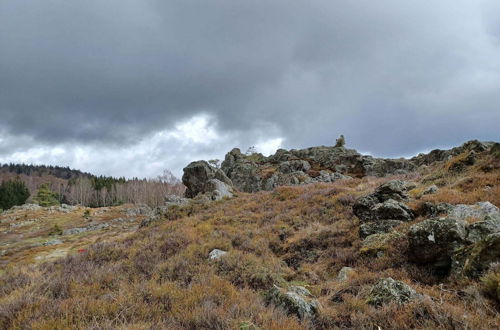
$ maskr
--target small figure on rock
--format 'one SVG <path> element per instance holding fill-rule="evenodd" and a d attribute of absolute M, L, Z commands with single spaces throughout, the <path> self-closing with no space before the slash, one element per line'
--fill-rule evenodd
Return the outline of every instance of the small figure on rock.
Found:
<path fill-rule="evenodd" d="M 344 135 L 340 135 L 340 136 L 336 141 L 335 147 L 337 148 L 341 148 L 345 147 L 345 139 Z"/>

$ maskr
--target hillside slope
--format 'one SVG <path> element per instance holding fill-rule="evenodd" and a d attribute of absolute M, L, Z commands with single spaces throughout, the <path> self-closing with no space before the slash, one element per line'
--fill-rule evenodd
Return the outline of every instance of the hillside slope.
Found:
<path fill-rule="evenodd" d="M 2 260 L 8 263 L 0 276 L 0 328 L 63 329 L 67 328 L 92 329 L 331 329 L 343 328 L 364 329 L 495 329 L 500 323 L 498 299 L 500 270 L 500 245 L 490 245 L 487 255 L 475 254 L 484 242 L 496 237 L 498 228 L 487 228 L 475 242 L 453 239 L 450 250 L 445 239 L 454 229 L 433 233 L 424 244 L 436 243 L 442 255 L 453 253 L 453 264 L 444 265 L 426 255 L 415 259 L 416 252 L 436 251 L 428 245 L 415 249 L 412 233 L 435 216 L 464 218 L 459 223 L 469 232 L 485 219 L 477 206 L 461 206 L 489 201 L 491 205 L 486 212 L 494 217 L 500 204 L 500 154 L 495 150 L 476 153 L 473 162 L 467 160 L 469 150 L 405 174 L 380 178 L 370 177 L 343 179 L 330 183 L 278 187 L 272 191 L 261 191 L 253 194 L 238 192 L 234 198 L 211 202 L 197 197 L 186 204 L 170 206 L 155 216 L 139 216 L 123 231 L 106 228 L 97 229 L 88 240 L 82 233 L 71 236 L 67 256 L 54 260 L 37 259 L 40 247 L 25 246 L 5 253 Z M 86 220 L 81 208 L 51 218 L 48 208 L 35 215 L 47 220 L 44 229 L 32 229 L 35 236 L 57 223 L 62 223 L 63 229 L 81 226 Z M 4 233 L 11 224 L 23 221 L 22 211 L 15 210 L 13 216 L 2 214 L 2 235 L 12 235 L 11 242 L 18 244 L 31 239 L 29 231 Z M 365 199 L 394 193 L 397 189 L 404 190 L 404 198 L 367 208 L 367 213 L 359 206 Z M 109 222 L 128 211 L 118 208 L 108 208 L 100 215 L 100 209 L 94 210 L 95 221 Z M 393 221 L 394 227 L 381 229 L 365 225 L 387 223 L 382 221 Z M 480 272 L 473 275 L 460 271 L 472 265 Z M 476 255 L 482 256 L 481 267 L 488 263 L 490 270 L 478 267 Z M 63 219 L 66 215 L 72 219 L 67 226 Z M 392 182 L 389 190 L 382 184 Z M 370 219 L 370 212 L 375 212 L 377 217 Z M 387 220 L 387 214 L 396 217 Z M 474 210 L 469 213 L 457 210 Z"/>

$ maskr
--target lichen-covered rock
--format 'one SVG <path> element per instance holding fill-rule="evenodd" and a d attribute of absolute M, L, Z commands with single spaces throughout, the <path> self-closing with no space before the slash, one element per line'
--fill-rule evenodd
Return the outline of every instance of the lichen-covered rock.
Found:
<path fill-rule="evenodd" d="M 466 220 L 468 218 L 482 218 L 488 215 L 496 216 L 500 214 L 499 208 L 494 205 L 488 201 L 484 202 L 479 202 L 473 205 L 460 204 L 452 206 L 448 212 L 449 216 L 454 218 Z"/>
<path fill-rule="evenodd" d="M 42 244 L 44 246 L 48 246 L 59 245 L 65 243 L 62 240 L 58 239 L 55 239 L 47 241 Z"/>
<path fill-rule="evenodd" d="M 482 240 L 478 242 L 473 246 L 469 256 L 465 262 L 464 269 L 464 273 L 469 276 L 473 277 L 477 277 L 481 276 L 484 271 L 488 270 L 488 269 L 492 263 L 500 261 L 500 234 L 499 232 L 492 234 L 487 236 Z"/>
<path fill-rule="evenodd" d="M 136 204 L 134 207 L 126 209 L 126 213 L 127 217 L 145 216 L 149 216 L 153 214 L 153 209 L 147 205 L 145 204 Z"/>
<path fill-rule="evenodd" d="M 437 270 L 447 272 L 451 267 L 451 258 L 455 250 L 463 246 L 465 243 L 467 233 L 465 221 L 451 218 L 436 218 L 426 220 L 411 226 L 408 233 L 409 247 L 409 253 L 412 260 L 419 264 L 431 264 Z"/>
<path fill-rule="evenodd" d="M 413 184 L 405 181 L 397 180 L 393 180 L 385 183 L 380 186 L 372 193 L 361 197 L 357 199 L 353 206 L 353 212 L 362 222 L 391 219 L 396 220 L 411 221 L 414 217 L 414 213 L 403 201 L 408 199 L 408 190 L 415 186 Z"/>
<path fill-rule="evenodd" d="M 380 201 L 385 201 L 391 199 L 399 201 L 403 201 L 408 199 L 408 191 L 414 188 L 415 184 L 400 180 L 392 180 L 383 184 L 376 189 L 374 193 Z"/>
<path fill-rule="evenodd" d="M 352 275 L 356 273 L 354 269 L 350 267 L 343 267 L 339 272 L 337 276 L 337 281 L 342 282 L 347 281 Z"/>
<path fill-rule="evenodd" d="M 371 210 L 373 220 L 382 219 L 391 219 L 405 221 L 410 221 L 414 219 L 414 215 L 412 210 L 405 204 L 401 202 L 391 199 L 375 205 Z"/>
<path fill-rule="evenodd" d="M 404 304 L 419 298 L 420 296 L 413 288 L 406 284 L 400 281 L 397 281 L 389 277 L 379 280 L 373 287 L 370 292 L 368 296 L 368 303 L 375 306 L 379 306 L 390 303 Z"/>
<path fill-rule="evenodd" d="M 439 190 L 438 186 L 436 185 L 432 185 L 428 187 L 421 193 L 424 195 L 434 194 L 438 192 Z"/>
<path fill-rule="evenodd" d="M 209 197 L 213 200 L 220 200 L 226 197 L 228 198 L 233 197 L 234 193 L 233 187 L 217 179 L 210 179 L 206 184 L 204 188 L 205 192 L 205 193 L 210 195 Z"/>
<path fill-rule="evenodd" d="M 310 170 L 311 166 L 307 161 L 303 160 L 293 160 L 289 161 L 286 161 L 281 163 L 278 168 L 279 171 L 286 174 L 289 173 L 300 171 L 305 173 L 306 172 Z"/>
<path fill-rule="evenodd" d="M 359 234 L 362 239 L 363 239 L 371 235 L 376 234 L 387 233 L 393 230 L 394 228 L 403 223 L 403 221 L 397 220 L 381 220 L 374 222 L 364 223 L 360 225 Z"/>
<path fill-rule="evenodd" d="M 481 221 L 470 224 L 467 228 L 467 241 L 471 243 L 475 243 L 483 239 L 487 236 L 494 233 L 500 232 L 500 215 L 488 215 Z"/>
<path fill-rule="evenodd" d="M 360 253 L 365 255 L 372 256 L 380 256 L 386 250 L 390 247 L 391 241 L 398 238 L 402 236 L 402 234 L 396 231 L 391 231 L 393 232 L 385 233 L 373 234 L 366 237 L 363 241 L 361 246 Z"/>
<path fill-rule="evenodd" d="M 372 210 L 375 205 L 379 203 L 379 200 L 377 196 L 373 194 L 368 194 L 370 195 L 363 196 L 357 199 L 353 205 L 353 213 L 362 221 L 370 221 L 375 220 L 375 218 Z"/>
<path fill-rule="evenodd" d="M 5 212 L 7 213 L 12 212 L 18 210 L 23 210 L 36 211 L 42 209 L 42 208 L 40 205 L 36 204 L 25 204 L 21 205 L 18 205 L 14 206 L 10 209 Z"/>
<path fill-rule="evenodd" d="M 290 286 L 287 290 L 274 285 L 266 294 L 266 301 L 284 309 L 288 313 L 297 315 L 300 319 L 312 318 L 316 315 L 320 307 L 319 303 L 308 290 L 300 286 Z"/>
<path fill-rule="evenodd" d="M 165 196 L 165 206 L 175 206 L 173 205 L 180 206 L 188 205 L 190 200 L 188 198 L 184 198 L 180 196 L 174 195 L 169 195 Z"/>
<path fill-rule="evenodd" d="M 453 205 L 452 205 L 448 203 L 442 203 L 434 204 L 429 202 L 425 202 L 421 207 L 419 214 L 420 215 L 430 217 L 435 217 L 443 215 L 447 215 L 449 211 L 453 208 Z"/>
<path fill-rule="evenodd" d="M 215 249 L 210 252 L 208 257 L 210 261 L 211 260 L 216 260 L 220 259 L 220 258 L 228 253 L 229 252 L 218 249 Z"/>

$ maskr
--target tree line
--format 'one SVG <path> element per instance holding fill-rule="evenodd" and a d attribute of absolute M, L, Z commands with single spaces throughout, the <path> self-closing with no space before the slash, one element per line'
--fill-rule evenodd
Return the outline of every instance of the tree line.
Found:
<path fill-rule="evenodd" d="M 73 170 L 63 171 L 67 168 L 55 167 L 39 167 L 30 165 L 8 166 L 4 165 L 0 169 L 0 178 L 2 182 L 0 189 L 0 208 L 5 209 L 28 202 L 34 202 L 44 206 L 50 206 L 46 204 L 54 205 L 54 199 L 57 204 L 63 203 L 73 205 L 81 205 L 89 207 L 98 207 L 118 205 L 125 203 L 143 203 L 153 207 L 163 205 L 167 194 L 182 195 L 185 188 L 178 179 L 166 170 L 163 175 L 152 179 L 134 179 L 117 178 L 106 176 L 96 176 Z"/>

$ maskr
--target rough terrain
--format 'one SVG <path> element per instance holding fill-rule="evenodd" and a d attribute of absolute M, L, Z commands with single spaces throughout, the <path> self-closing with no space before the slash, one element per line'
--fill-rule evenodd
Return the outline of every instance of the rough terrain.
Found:
<path fill-rule="evenodd" d="M 219 170 L 199 161 L 187 171 L 189 199 L 171 197 L 160 210 L 129 206 L 89 210 L 78 208 L 69 211 L 45 209 L 9 211 L 1 215 L 2 242 L 9 242 L 2 249 L 3 270 L 0 276 L 0 328 L 65 329 L 346 329 L 496 329 L 500 323 L 500 213 L 500 152 L 497 144 L 473 141 L 449 151 L 436 151 L 407 160 L 401 160 L 387 173 L 374 170 L 386 162 L 373 159 L 371 172 L 357 175 L 356 164 L 368 162 L 363 155 L 351 164 L 344 158 L 346 168 L 331 168 L 331 159 L 321 163 L 301 156 L 293 166 L 302 166 L 300 171 L 287 172 L 292 160 L 288 157 L 276 163 L 245 158 L 233 162 L 234 150 Z M 273 188 L 261 186 L 267 179 L 299 172 L 313 174 L 302 161 L 306 159 L 311 166 L 337 177 L 331 182 L 287 182 Z M 254 181 L 246 181 L 246 170 L 233 172 L 241 165 L 259 173 Z M 50 233 L 56 223 L 62 230 L 62 235 Z M 68 249 L 59 256 L 57 250 L 64 247 Z M 43 245 L 54 240 L 62 240 L 53 245 Z M 90 229 L 78 233 L 74 228 Z M 272 174 L 262 174 L 271 167 Z M 134 220 L 113 222 L 117 219 Z"/>

